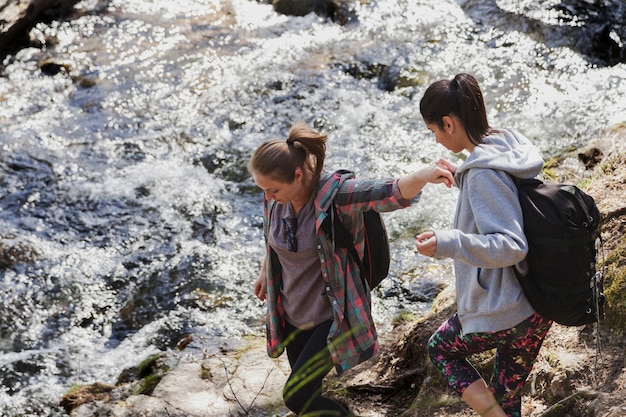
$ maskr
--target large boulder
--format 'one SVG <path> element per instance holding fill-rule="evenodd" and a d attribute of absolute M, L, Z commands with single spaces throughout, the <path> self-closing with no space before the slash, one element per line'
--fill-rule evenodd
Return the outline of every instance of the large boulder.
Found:
<path fill-rule="evenodd" d="M 492 26 L 501 31 L 525 33 L 550 48 L 568 47 L 579 53 L 593 65 L 604 66 L 611 66 L 626 62 L 626 3 L 622 0 L 563 0 L 547 6 L 542 2 L 528 2 L 521 11 L 512 11 L 503 7 L 495 0 L 458 0 L 465 13 L 479 25 Z M 558 16 L 558 25 L 536 16 L 554 16 Z"/>
<path fill-rule="evenodd" d="M 275 11 L 282 14 L 296 16 L 303 16 L 311 13 L 315 13 L 320 16 L 329 18 L 336 23 L 343 25 L 356 20 L 356 16 L 353 7 L 357 0 L 256 0 L 265 3 L 272 4 Z"/>
<path fill-rule="evenodd" d="M 79 0 L 0 0 L 0 55 L 3 56 L 25 44 L 29 30 L 38 22 L 48 20 L 54 17 L 63 15 L 72 9 Z"/>

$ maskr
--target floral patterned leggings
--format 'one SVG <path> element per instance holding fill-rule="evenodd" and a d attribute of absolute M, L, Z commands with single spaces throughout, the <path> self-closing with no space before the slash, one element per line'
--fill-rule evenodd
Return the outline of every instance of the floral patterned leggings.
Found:
<path fill-rule="evenodd" d="M 478 380 L 482 377 L 467 359 L 468 356 L 495 348 L 495 361 L 489 386 L 495 397 L 509 417 L 521 417 L 521 390 L 532 368 L 543 341 L 552 323 L 552 322 L 536 313 L 514 327 L 506 330 L 494 332 L 462 334 L 460 321 L 456 314 L 441 326 L 429 339 L 428 350 L 432 362 L 444 376 L 452 388 L 460 395 L 472 383 Z"/>

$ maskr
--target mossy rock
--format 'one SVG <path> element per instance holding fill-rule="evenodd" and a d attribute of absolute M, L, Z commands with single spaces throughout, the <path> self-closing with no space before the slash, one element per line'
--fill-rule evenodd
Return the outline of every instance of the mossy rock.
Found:
<path fill-rule="evenodd" d="M 169 371 L 169 366 L 167 363 L 167 356 L 164 354 L 155 354 L 148 357 L 135 367 L 127 368 L 122 371 L 118 377 L 116 382 L 116 386 L 130 383 L 133 384 L 133 395 L 150 395 L 166 373 Z"/>
<path fill-rule="evenodd" d="M 73 410 L 83 404 L 96 401 L 108 402 L 110 399 L 110 395 L 115 386 L 97 382 L 89 385 L 77 385 L 72 387 L 61 399 L 60 404 L 68 415 Z"/>

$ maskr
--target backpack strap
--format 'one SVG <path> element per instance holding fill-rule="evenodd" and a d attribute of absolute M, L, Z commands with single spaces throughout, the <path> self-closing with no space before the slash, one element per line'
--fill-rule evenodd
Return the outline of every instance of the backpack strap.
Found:
<path fill-rule="evenodd" d="M 272 216 L 275 205 L 275 200 L 268 200 L 266 209 L 267 209 L 267 222 L 263 224 L 264 232 L 264 236 L 266 241 L 267 241 L 269 234 L 269 226 L 271 223 L 271 216 Z"/>
<path fill-rule="evenodd" d="M 342 221 L 340 220 L 340 216 L 334 202 L 334 200 L 327 211 L 327 215 L 322 224 L 322 227 L 327 236 L 334 242 L 336 247 L 345 248 L 349 249 L 349 253 L 357 264 L 360 272 L 361 277 L 365 277 L 365 268 L 354 245 L 353 236 L 346 228 Z"/>

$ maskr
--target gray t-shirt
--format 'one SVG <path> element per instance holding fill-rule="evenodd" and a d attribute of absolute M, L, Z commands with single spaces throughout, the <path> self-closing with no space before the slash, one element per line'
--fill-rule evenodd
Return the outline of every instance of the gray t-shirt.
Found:
<path fill-rule="evenodd" d="M 300 211 L 298 216 L 294 216 L 291 204 L 275 204 L 271 217 L 269 236 L 269 244 L 276 253 L 282 267 L 282 273 L 283 283 L 280 292 L 287 320 L 297 328 L 306 329 L 333 318 L 332 308 L 324 290 L 324 284 L 321 271 L 321 262 L 318 254 L 317 241 L 315 234 L 315 211 L 312 199 Z M 289 229 L 294 217 L 296 225 L 295 237 L 297 241 L 297 250 L 293 251 L 295 241 L 289 242 Z"/>

